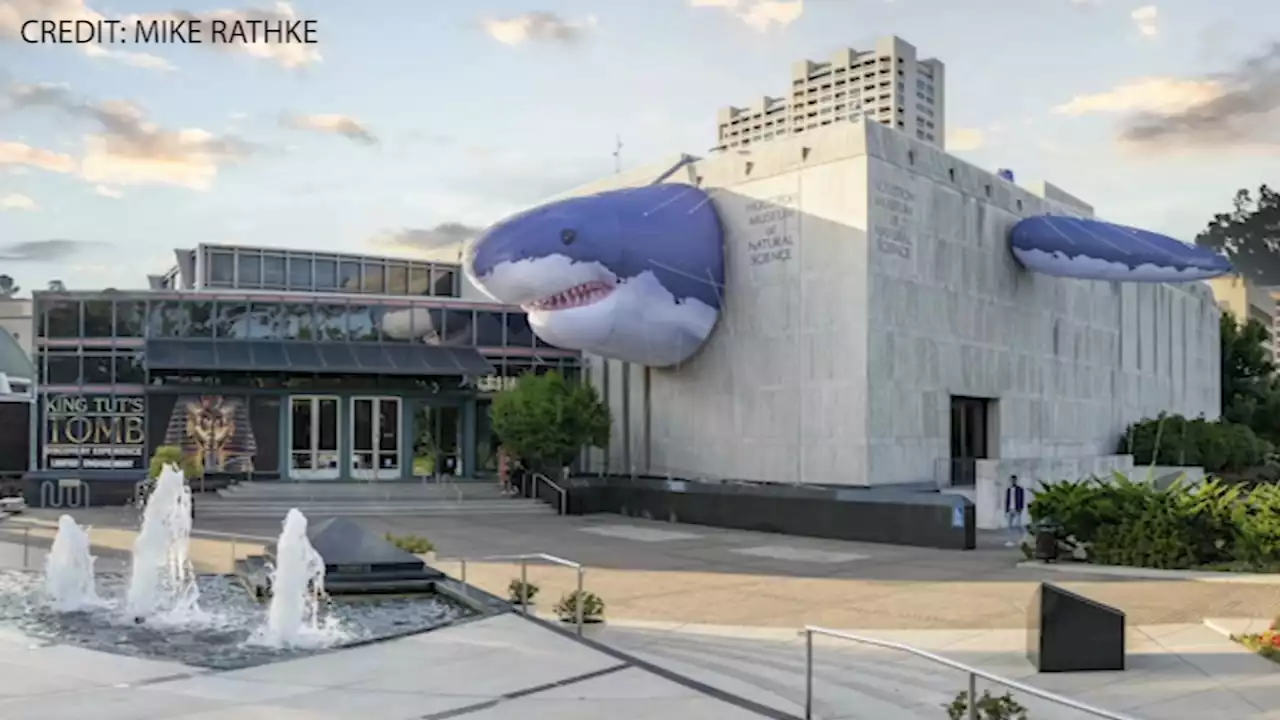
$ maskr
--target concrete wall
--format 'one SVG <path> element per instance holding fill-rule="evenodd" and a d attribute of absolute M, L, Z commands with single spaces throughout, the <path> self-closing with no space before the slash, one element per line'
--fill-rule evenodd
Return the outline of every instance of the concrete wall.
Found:
<path fill-rule="evenodd" d="M 904 136 L 872 126 L 869 130 L 870 247 L 870 315 L 869 475 L 873 484 L 932 480 L 937 459 L 950 453 L 950 397 L 956 395 L 995 399 L 999 442 L 992 456 L 1014 458 L 1107 456 L 1115 451 L 1117 439 L 1129 423 L 1164 410 L 1194 416 L 1218 417 L 1218 311 L 1203 284 L 1127 284 L 1054 278 L 1025 271 L 1008 251 L 1008 231 L 1022 217 L 1052 212 L 1076 215 L 1084 206 L 1072 197 L 1067 204 L 1042 198 Z"/>
<path fill-rule="evenodd" d="M 1049 200 L 884 127 L 872 123 L 831 126 L 796 139 L 762 144 L 747 154 L 720 154 L 693 164 L 670 179 L 708 187 L 727 227 L 726 307 L 707 347 L 679 369 L 645 369 L 588 357 L 589 379 L 604 390 L 615 417 L 615 438 L 608 452 L 592 452 L 591 468 L 609 472 L 850 485 L 934 483 L 936 460 L 949 456 L 950 395 L 996 398 L 999 458 L 1089 458 L 1112 455 L 1124 425 L 1163 410 L 1218 417 L 1217 309 L 1203 284 L 1140 285 L 1058 279 L 1026 272 L 1008 252 L 1007 231 L 1018 218 L 1045 212 L 1082 214 L 1089 206 L 1062 192 L 1064 202 Z M 753 216 L 780 206 L 792 212 L 774 231 L 791 239 L 789 258 L 759 259 L 749 248 L 769 226 L 752 223 Z M 670 165 L 665 164 L 598 181 L 565 196 L 647 183 Z"/>

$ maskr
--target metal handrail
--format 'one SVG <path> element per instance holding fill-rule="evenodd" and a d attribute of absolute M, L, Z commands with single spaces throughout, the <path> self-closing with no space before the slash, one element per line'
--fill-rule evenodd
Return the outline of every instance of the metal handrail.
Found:
<path fill-rule="evenodd" d="M 497 555 L 469 558 L 456 558 L 452 561 L 460 563 L 460 579 L 464 596 L 467 590 L 467 572 L 468 562 L 504 561 L 520 561 L 521 596 L 520 601 L 522 615 L 528 615 L 529 600 L 528 596 L 527 565 L 530 560 L 539 560 L 576 570 L 575 618 L 576 634 L 582 637 L 584 620 L 584 581 L 585 567 L 580 563 L 544 553 L 532 553 L 530 554 Z"/>
<path fill-rule="evenodd" d="M 1137 720 L 1130 716 L 1094 707 L 1084 703 L 973 667 L 909 645 L 857 635 L 820 627 L 806 625 L 800 634 L 804 635 L 806 647 L 805 696 L 804 720 L 813 720 L 813 636 L 816 634 L 903 652 L 964 672 L 968 674 L 968 720 L 977 720 L 977 678 L 981 677 L 993 683 L 1107 720 Z"/>
<path fill-rule="evenodd" d="M 536 496 L 536 490 L 537 482 L 540 480 L 548 485 L 559 494 L 559 515 L 566 515 L 567 494 L 564 488 L 553 481 L 547 476 L 541 473 L 533 472 L 532 475 L 534 481 L 532 485 L 534 489 L 534 496 Z"/>

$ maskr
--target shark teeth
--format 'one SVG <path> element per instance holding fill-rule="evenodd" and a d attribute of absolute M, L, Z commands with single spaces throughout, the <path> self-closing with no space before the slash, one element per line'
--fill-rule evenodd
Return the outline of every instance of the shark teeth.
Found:
<path fill-rule="evenodd" d="M 585 306 L 592 304 L 606 297 L 613 292 L 615 286 L 611 283 L 600 281 L 584 283 L 552 295 L 524 305 L 525 311 L 553 311 Z"/>

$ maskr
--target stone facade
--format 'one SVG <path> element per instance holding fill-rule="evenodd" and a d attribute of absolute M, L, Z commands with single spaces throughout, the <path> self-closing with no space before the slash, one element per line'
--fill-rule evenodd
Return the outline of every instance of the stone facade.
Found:
<path fill-rule="evenodd" d="M 1129 284 L 1061 279 L 1029 273 L 1014 261 L 1006 233 L 1019 218 L 1049 212 L 1091 215 L 1089 205 L 1046 183 L 1038 195 L 876 123 L 831 126 L 795 139 L 766 143 L 746 154 L 724 154 L 691 163 L 668 179 L 708 187 L 726 226 L 726 308 L 707 347 L 685 365 L 671 369 L 648 369 L 590 357 L 590 379 L 604 391 L 616 420 L 613 446 L 590 457 L 593 469 L 643 474 L 866 486 L 937 482 L 939 461 L 950 457 L 950 397 L 965 396 L 994 399 L 992 457 L 1004 459 L 1092 458 L 1111 455 L 1126 424 L 1164 411 L 1218 417 L 1218 310 L 1205 284 Z M 568 194 L 573 195 L 650 182 L 662 173 L 664 165 L 608 178 Z"/>

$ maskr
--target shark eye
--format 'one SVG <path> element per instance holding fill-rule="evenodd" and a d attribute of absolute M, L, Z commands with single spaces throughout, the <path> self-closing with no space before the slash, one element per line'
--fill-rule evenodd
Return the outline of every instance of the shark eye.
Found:
<path fill-rule="evenodd" d="M 561 231 L 560 238 L 563 245 L 571 245 L 576 239 L 576 231 L 572 229 L 564 229 Z"/>

